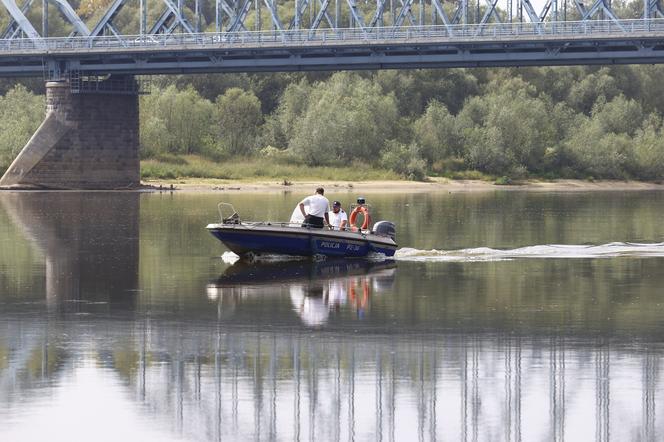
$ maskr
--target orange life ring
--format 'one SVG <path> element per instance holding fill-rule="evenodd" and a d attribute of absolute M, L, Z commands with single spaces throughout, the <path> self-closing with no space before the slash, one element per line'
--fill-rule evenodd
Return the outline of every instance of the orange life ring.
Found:
<path fill-rule="evenodd" d="M 369 212 L 367 208 L 363 206 L 357 206 L 352 212 L 350 216 L 349 223 L 351 226 L 352 230 L 357 231 L 356 222 L 358 214 L 362 213 L 364 218 L 361 227 L 362 231 L 368 229 L 371 222 Z"/>

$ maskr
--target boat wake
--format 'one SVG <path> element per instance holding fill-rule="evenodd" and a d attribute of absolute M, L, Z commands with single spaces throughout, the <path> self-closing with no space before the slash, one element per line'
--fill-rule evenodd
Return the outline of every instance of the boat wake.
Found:
<path fill-rule="evenodd" d="M 303 260 L 308 258 L 302 256 L 297 256 L 281 254 L 263 254 L 257 255 L 251 254 L 241 257 L 233 252 L 227 251 L 222 254 L 221 258 L 224 263 L 232 265 L 242 258 L 249 262 L 282 262 Z"/>
<path fill-rule="evenodd" d="M 531 258 L 554 258 L 577 259 L 627 257 L 664 257 L 664 243 L 639 243 L 616 242 L 602 245 L 539 245 L 505 250 L 482 247 L 448 251 L 442 250 L 422 250 L 411 248 L 402 248 L 397 250 L 394 259 L 401 261 L 438 262 L 451 262 L 500 261 Z"/>
<path fill-rule="evenodd" d="M 227 264 L 231 264 L 231 265 L 237 262 L 240 258 L 240 256 L 232 252 L 228 251 L 224 252 L 221 256 L 222 261 Z"/>

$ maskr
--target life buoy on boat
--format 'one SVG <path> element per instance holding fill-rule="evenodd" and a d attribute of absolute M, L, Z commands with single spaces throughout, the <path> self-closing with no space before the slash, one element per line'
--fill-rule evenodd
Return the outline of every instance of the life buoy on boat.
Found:
<path fill-rule="evenodd" d="M 357 227 L 356 224 L 357 218 L 360 213 L 363 215 L 363 222 L 360 228 L 363 230 L 365 230 L 369 228 L 371 222 L 369 213 L 368 209 L 364 206 L 360 205 L 355 208 L 351 213 L 349 221 L 350 226 L 353 231 L 357 231 Z"/>

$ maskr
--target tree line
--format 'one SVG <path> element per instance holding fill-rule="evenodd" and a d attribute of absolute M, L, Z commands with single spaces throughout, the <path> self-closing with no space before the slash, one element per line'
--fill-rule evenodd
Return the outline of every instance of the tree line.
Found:
<path fill-rule="evenodd" d="M 152 94 L 140 97 L 141 157 L 173 162 L 185 155 L 199 155 L 220 162 L 235 158 L 267 158 L 271 161 L 316 166 L 358 167 L 390 169 L 409 179 L 422 179 L 428 175 L 471 177 L 481 174 L 512 179 L 528 177 L 562 178 L 600 178 L 658 180 L 664 178 L 664 99 L 663 66 L 635 66 L 419 70 L 363 72 L 262 74 L 237 74 L 153 77 Z M 0 99 L 0 167 L 5 168 L 41 122 L 43 114 L 43 99 L 39 84 L 15 85 L 3 83 L 4 94 Z"/>

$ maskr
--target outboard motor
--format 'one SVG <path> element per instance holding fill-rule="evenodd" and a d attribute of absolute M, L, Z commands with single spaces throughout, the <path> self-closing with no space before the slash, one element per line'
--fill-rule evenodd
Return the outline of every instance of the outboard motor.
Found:
<path fill-rule="evenodd" d="M 389 221 L 379 221 L 374 224 L 373 229 L 375 234 L 382 236 L 387 236 L 396 241 L 396 227 L 394 223 Z"/>

